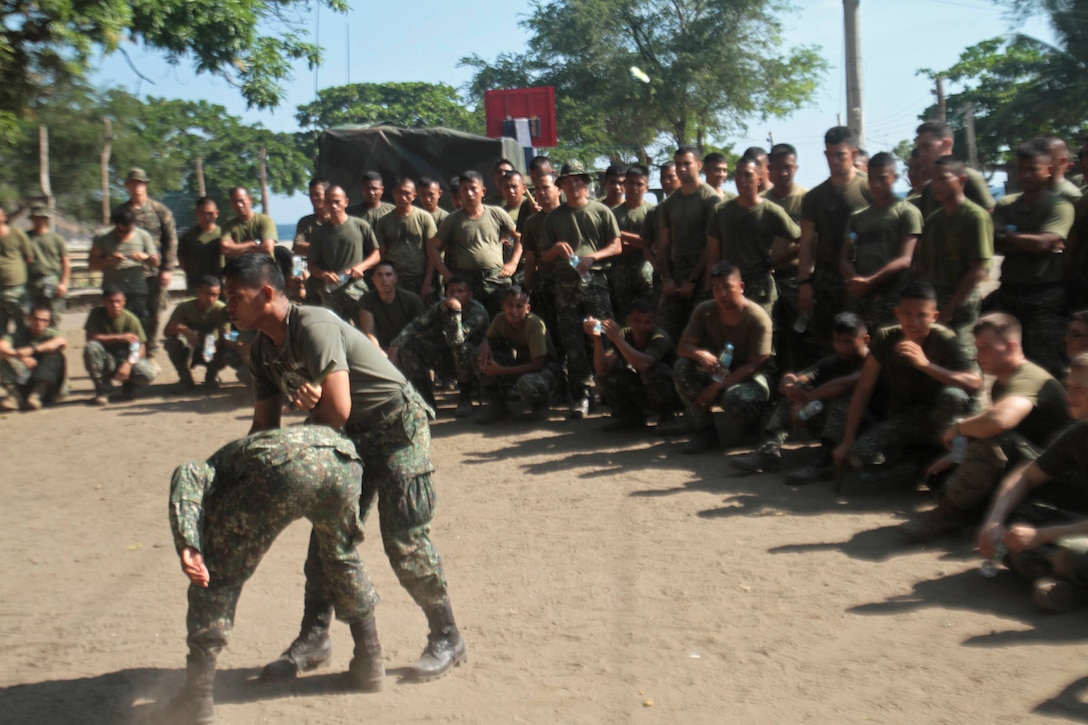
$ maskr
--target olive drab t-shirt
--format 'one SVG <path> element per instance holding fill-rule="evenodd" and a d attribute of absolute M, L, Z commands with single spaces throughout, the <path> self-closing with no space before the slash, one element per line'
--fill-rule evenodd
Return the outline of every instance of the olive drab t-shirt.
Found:
<path fill-rule="evenodd" d="M 659 327 L 654 328 L 645 346 L 641 347 L 636 343 L 631 327 L 623 327 L 620 334 L 623 340 L 632 347 L 644 354 L 648 355 L 652 360 L 652 364 L 663 363 L 671 365 L 675 358 L 675 348 L 671 338 L 665 330 Z M 627 363 L 625 358 L 617 352 L 619 363 L 633 370 L 634 368 Z M 602 335 L 603 340 L 606 347 L 612 347 L 608 338 Z"/>
<path fill-rule="evenodd" d="M 376 237 L 371 227 L 362 219 L 349 216 L 344 223 L 337 225 L 330 220 L 317 229 L 312 240 L 308 258 L 311 263 L 325 270 L 339 273 L 360 263 L 378 249 Z"/>
<path fill-rule="evenodd" d="M 102 334 L 111 335 L 132 333 L 138 336 L 140 343 L 146 343 L 146 336 L 141 323 L 133 313 L 126 309 L 122 309 L 121 314 L 115 319 L 109 318 L 104 307 L 96 307 L 90 312 L 84 325 L 84 330 L 89 334 Z M 129 343 L 122 342 L 102 343 L 112 356 L 127 356 L 129 351 Z"/>
<path fill-rule="evenodd" d="M 663 201 L 659 207 L 659 226 L 669 230 L 669 243 L 670 261 L 679 265 L 676 272 L 684 273 L 694 266 L 706 246 L 706 228 L 721 200 L 713 188 L 703 182 L 696 191 L 686 195 L 682 189 L 677 191 Z"/>
<path fill-rule="evenodd" d="M 359 307 L 373 316 L 375 336 L 383 348 L 388 348 L 395 337 L 412 321 L 425 311 L 426 307 L 419 296 L 409 291 L 397 288 L 393 299 L 389 304 L 383 301 L 377 291 L 369 291 L 359 301 Z"/>
<path fill-rule="evenodd" d="M 493 320 L 486 334 L 486 339 L 492 344 L 500 343 L 511 346 L 515 351 L 519 364 L 528 362 L 535 358 L 545 357 L 548 362 L 555 362 L 558 358 L 553 342 L 542 319 L 533 313 L 528 314 L 520 327 L 516 329 L 507 321 L 505 312 L 500 312 Z"/>
<path fill-rule="evenodd" d="M 148 295 L 148 290 L 144 275 L 145 263 L 131 259 L 131 255 L 137 252 L 149 255 L 157 255 L 158 251 L 149 232 L 134 226 L 130 240 L 121 241 L 112 229 L 95 237 L 92 243 L 92 249 L 101 249 L 103 259 L 110 259 L 115 252 L 119 252 L 125 256 L 118 267 L 109 266 L 103 270 L 102 287 L 113 285 L 128 295 Z"/>
<path fill-rule="evenodd" d="M 1015 431 L 1021 434 L 1039 448 L 1046 446 L 1054 437 L 1072 421 L 1068 412 L 1068 399 L 1063 386 L 1043 368 L 1030 361 L 1026 361 L 1016 370 L 1007 385 L 994 381 L 990 398 L 996 402 L 1008 396 L 1014 396 L 1027 399 L 1033 406 L 1028 415 L 1015 427 Z"/>
<path fill-rule="evenodd" d="M 385 215 L 378 221 L 375 231 L 379 247 L 383 249 L 383 260 L 391 262 L 401 276 L 422 277 L 425 272 L 427 260 L 426 243 L 437 235 L 437 226 L 433 217 L 425 211 L 413 206 L 404 218 L 395 212 Z"/>
<path fill-rule="evenodd" d="M 964 193 L 967 199 L 983 208 L 987 213 L 994 208 L 995 202 L 984 177 L 977 171 L 968 167 L 966 171 L 967 181 L 964 187 Z M 918 208 L 926 219 L 935 211 L 941 208 L 941 204 L 932 197 L 931 181 L 926 183 L 918 194 L 911 196 L 908 200 Z"/>
<path fill-rule="evenodd" d="M 913 366 L 896 351 L 897 344 L 905 339 L 901 326 L 894 325 L 879 329 L 872 337 L 870 351 L 875 360 L 881 364 L 880 374 L 887 381 L 891 398 L 891 413 L 894 414 L 916 406 L 931 408 L 936 404 L 938 394 L 944 385 L 939 381 Z M 969 370 L 972 364 L 965 357 L 954 332 L 948 328 L 934 323 L 921 347 L 928 360 L 948 370 L 959 372 Z"/>
<path fill-rule="evenodd" d="M 479 219 L 471 219 L 463 209 L 451 213 L 438 229 L 437 236 L 447 248 L 455 252 L 455 268 L 460 271 L 472 272 L 500 268 L 503 264 L 503 239 L 515 231 L 516 224 L 502 208 L 484 205 Z"/>
<path fill-rule="evenodd" d="M 842 187 L 837 186 L 829 179 L 809 191 L 802 200 L 801 219 L 814 224 L 817 237 L 815 249 L 815 267 L 837 276 L 842 243 L 845 237 L 847 224 L 852 213 L 867 207 L 871 202 L 867 176 L 858 172 L 853 179 Z"/>
<path fill-rule="evenodd" d="M 1020 193 L 1002 197 L 994 208 L 993 217 L 995 236 L 995 251 L 1004 255 L 1001 270 L 1001 284 L 1036 285 L 1060 282 L 1064 273 L 1064 254 L 1050 252 L 1041 254 L 1013 251 L 1005 248 L 1003 240 L 1005 230 L 1011 225 L 1015 226 L 1017 232 L 1032 234 L 1048 232 L 1054 233 L 1063 241 L 1067 238 L 1074 220 L 1074 206 L 1061 197 L 1049 192 L 1044 192 L 1038 196 L 1034 204 L 1029 204 Z"/>
<path fill-rule="evenodd" d="M 611 209 L 599 202 L 590 200 L 583 208 L 575 209 L 563 204 L 545 216 L 543 227 L 543 242 L 545 250 L 560 242 L 565 242 L 571 246 L 577 256 L 584 257 L 606 247 L 619 237 L 620 231 L 617 220 Z M 594 262 L 593 269 L 597 270 L 608 269 L 611 265 L 611 257 Z M 569 274 L 574 275 L 578 273 L 568 264 L 557 267 L 557 275 Z"/>
<path fill-rule="evenodd" d="M 847 238 L 853 246 L 853 263 L 859 275 L 868 276 L 874 274 L 898 255 L 903 238 L 921 235 L 923 223 L 922 215 L 914 205 L 902 200 L 896 200 L 885 207 L 870 206 L 852 214 L 847 225 Z M 902 279 L 906 273 L 901 273 L 898 277 Z M 885 284 L 897 282 L 890 279 Z"/>
<path fill-rule="evenodd" d="M 301 217 L 297 223 L 294 237 L 293 238 L 293 244 L 303 243 L 307 243 L 311 242 L 316 230 L 326 222 L 324 218 L 315 213 Z"/>
<path fill-rule="evenodd" d="M 543 237 L 543 227 L 547 212 L 539 212 L 531 215 L 525 222 L 522 231 L 522 247 L 525 252 L 533 252 L 537 266 L 536 276 L 544 280 L 554 280 L 556 273 L 558 259 L 551 262 L 546 262 L 542 259 L 541 252 L 545 247 Z"/>
<path fill-rule="evenodd" d="M 380 219 L 393 211 L 395 205 L 383 201 L 377 207 L 369 208 L 362 202 L 346 207 L 345 212 L 350 216 L 359 218 L 367 222 L 372 228 L 375 227 Z"/>
<path fill-rule="evenodd" d="M 173 312 L 168 323 L 179 323 L 195 331 L 201 336 L 213 333 L 218 337 L 230 332 L 230 323 L 226 313 L 226 304 L 217 299 L 207 310 L 201 311 L 197 299 L 189 299 L 179 303 Z"/>
<path fill-rule="evenodd" d="M 721 319 L 719 308 L 713 299 L 701 303 L 695 308 L 687 326 L 681 336 L 695 340 L 698 346 L 711 352 L 716 356 L 720 355 L 726 343 L 732 343 L 734 347 L 733 359 L 730 369 L 733 370 L 747 364 L 753 356 L 768 356 L 773 354 L 772 339 L 772 322 L 766 312 L 756 303 L 748 301 L 744 316 L 736 326 L 727 326 Z"/>
<path fill-rule="evenodd" d="M 706 236 L 720 240 L 720 258 L 738 266 L 746 286 L 772 272 L 771 250 L 777 236 L 793 240 L 800 238 L 800 229 L 780 205 L 763 202 L 751 207 L 744 207 L 736 199 L 720 204 L 708 225 Z"/>
<path fill-rule="evenodd" d="M 808 191 L 804 186 L 794 183 L 788 194 L 782 197 L 776 196 L 774 188 L 762 192 L 763 198 L 782 207 L 794 223 L 800 225 L 801 215 L 801 208 L 804 196 Z M 779 237 L 774 240 L 771 251 L 772 258 L 782 254 L 794 245 L 796 240 Z M 779 267 L 780 273 L 796 275 L 799 265 L 796 254 L 793 258 Z"/>
<path fill-rule="evenodd" d="M 651 203 L 644 200 L 641 205 L 633 209 L 621 204 L 612 209 L 617 221 L 620 231 L 637 235 L 652 244 L 656 241 L 647 222 L 651 211 L 656 207 Z M 627 263 L 640 263 L 646 259 L 641 249 L 624 244 L 620 255 L 615 260 Z"/>
<path fill-rule="evenodd" d="M 59 278 L 63 272 L 63 259 L 68 255 L 66 243 L 63 237 L 53 231 L 47 231 L 40 235 L 30 232 L 28 236 L 33 253 L 34 260 L 29 269 L 29 279 L 39 279 L 51 275 Z"/>
<path fill-rule="evenodd" d="M 180 238 L 178 244 L 178 258 L 185 264 L 187 283 L 191 289 L 195 287 L 201 277 L 208 275 L 220 277 L 225 261 L 221 252 L 220 241 L 225 234 L 217 224 L 210 231 L 204 232 L 198 225 L 188 229 Z"/>
<path fill-rule="evenodd" d="M 922 236 L 916 248 L 914 262 L 920 273 L 935 287 L 941 300 L 954 293 L 972 263 L 979 260 L 991 261 L 993 254 L 993 222 L 989 213 L 979 205 L 966 199 L 956 212 L 949 216 L 941 207 L 926 219 Z"/>
<path fill-rule="evenodd" d="M 33 259 L 33 252 L 28 237 L 20 228 L 10 227 L 8 234 L 0 238 L 0 287 L 21 285 L 26 283 L 28 278 L 28 259 Z"/>
<path fill-rule="evenodd" d="M 1062 431 L 1059 435 L 1036 460 L 1036 464 L 1049 476 L 1056 477 L 1068 472 L 1075 472 L 1077 481 L 1083 486 L 1088 482 L 1088 421 L 1079 420 Z"/>
<path fill-rule="evenodd" d="M 223 227 L 223 238 L 229 238 L 237 244 L 248 242 L 271 240 L 276 240 L 278 236 L 277 227 L 272 217 L 261 213 L 254 213 L 249 220 L 245 221 L 238 217 L 231 218 Z"/>
<path fill-rule="evenodd" d="M 405 378 L 370 339 L 326 308 L 313 306 L 302 307 L 290 305 L 286 338 L 282 347 L 277 348 L 269 337 L 258 332 L 251 349 L 250 368 L 254 378 L 255 400 L 266 400 L 280 394 L 289 401 L 304 383 L 313 381 L 332 363 L 330 372 L 348 371 L 352 407 L 349 421 L 359 420 L 395 398 L 408 384 Z"/>

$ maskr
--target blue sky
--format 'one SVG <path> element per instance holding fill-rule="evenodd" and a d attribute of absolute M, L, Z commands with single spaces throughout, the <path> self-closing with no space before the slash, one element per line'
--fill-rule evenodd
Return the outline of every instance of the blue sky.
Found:
<path fill-rule="evenodd" d="M 458 58 L 475 53 L 492 60 L 499 52 L 520 50 L 528 36 L 518 24 L 526 5 L 508 0 L 476 0 L 471 3 L 421 3 L 409 5 L 355 1 L 347 16 L 321 10 L 319 39 L 326 51 L 326 64 L 314 74 L 300 63 L 281 107 L 273 111 L 247 111 L 236 91 L 220 79 L 195 75 L 185 64 L 173 68 L 156 55 L 137 48 L 128 50 L 133 62 L 151 82 L 141 80 L 118 54 L 105 59 L 95 78 L 97 83 L 117 85 L 144 95 L 209 100 L 226 106 L 230 112 L 278 131 L 295 131 L 295 107 L 314 99 L 315 81 L 324 87 L 353 82 L 439 81 L 459 87 L 470 79 L 469 69 L 457 67 Z M 872 152 L 888 150 L 901 140 L 911 138 L 920 112 L 933 101 L 931 83 L 915 73 L 920 67 L 945 68 L 956 62 L 962 50 L 973 43 L 1010 32 L 1009 20 L 990 0 L 866 0 L 861 3 L 861 27 L 867 148 Z M 799 149 L 799 182 L 811 187 L 826 178 L 827 170 L 822 157 L 822 134 L 844 110 L 842 2 L 838 0 L 796 0 L 796 10 L 782 18 L 788 43 L 819 45 L 830 67 L 812 103 L 789 118 L 752 123 L 745 138 L 724 139 L 736 149 L 765 144 L 769 131 L 777 142 L 790 142 Z M 310 210 L 307 199 L 299 196 L 273 198 L 272 214 L 279 223 L 290 223 Z M 1052 37 L 1045 23 L 1034 20 L 1016 29 L 1046 39 Z M 303 19 L 311 32 L 317 27 L 312 13 Z"/>

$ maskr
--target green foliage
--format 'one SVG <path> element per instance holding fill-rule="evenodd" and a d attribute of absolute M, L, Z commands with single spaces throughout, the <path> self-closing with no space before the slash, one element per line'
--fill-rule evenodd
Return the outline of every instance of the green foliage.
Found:
<path fill-rule="evenodd" d="M 73 0 L 46 0 L 30 3 L 23 0 L 0 0 L 0 12 L 5 21 L 0 25 L 0 73 L 5 81 L 0 87 L 0 111 L 20 113 L 34 97 L 36 91 L 80 78 L 99 49 L 107 53 L 122 51 L 127 43 L 137 43 L 164 54 L 170 63 L 191 62 L 197 72 L 221 76 L 237 87 L 251 108 L 274 108 L 284 96 L 280 83 L 289 76 L 292 61 L 303 59 L 314 65 L 320 61 L 320 48 L 307 41 L 300 12 L 311 7 L 310 0 Z M 321 5 L 343 13 L 348 8 L 345 0 L 314 0 Z"/>
<path fill-rule="evenodd" d="M 786 116 L 811 98 L 826 67 L 815 47 L 786 48 L 777 14 L 791 9 L 789 3 L 773 0 L 597 0 L 534 0 L 522 25 L 533 34 L 525 53 L 501 53 L 493 63 L 473 54 L 460 61 L 475 71 L 468 89 L 477 98 L 489 89 L 544 85 L 555 86 L 559 133 L 563 147 L 598 151 L 613 158 L 649 158 L 649 149 L 656 144 L 708 143 L 744 130 L 749 120 Z M 649 76 L 649 83 L 633 78 L 632 65 Z"/>

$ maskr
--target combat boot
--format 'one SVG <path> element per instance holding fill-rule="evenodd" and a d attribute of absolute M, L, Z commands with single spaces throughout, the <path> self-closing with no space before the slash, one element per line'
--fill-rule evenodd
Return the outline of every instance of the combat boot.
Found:
<path fill-rule="evenodd" d="M 26 410 L 38 411 L 42 408 L 44 399 L 47 397 L 49 388 L 48 383 L 37 383 L 26 397 L 25 406 Z"/>
<path fill-rule="evenodd" d="M 471 417 L 473 413 L 473 396 L 471 391 L 467 390 L 462 390 L 459 396 L 458 402 L 454 414 L 455 418 L 459 419 L 463 419 Z"/>
<path fill-rule="evenodd" d="M 349 666 L 348 675 L 350 685 L 353 689 L 364 692 L 377 692 L 382 689 L 385 672 L 380 644 L 377 633 L 375 617 L 371 615 L 364 620 L 350 625 L 351 633 L 355 644 L 353 658 Z"/>
<path fill-rule="evenodd" d="M 425 611 L 430 629 L 427 646 L 418 661 L 409 668 L 408 677 L 423 682 L 434 680 L 447 674 L 449 670 L 467 660 L 466 646 L 454 622 L 451 606 L 448 601 L 443 604 Z"/>
<path fill-rule="evenodd" d="M 942 497 L 939 501 L 937 507 L 921 514 L 899 526 L 898 530 L 904 537 L 914 542 L 925 542 L 942 535 L 958 530 L 962 524 L 962 512 L 951 504 L 947 499 Z"/>
<path fill-rule="evenodd" d="M 333 614 L 332 606 L 322 603 L 306 603 L 299 635 L 277 660 L 270 663 L 263 668 L 260 677 L 261 681 L 272 681 L 292 679 L 300 674 L 317 668 L 327 663 L 331 657 L 332 649 L 329 630 Z"/>
<path fill-rule="evenodd" d="M 199 658 L 192 655 L 187 655 L 187 679 L 183 688 L 169 703 L 169 722 L 176 725 L 211 725 L 215 723 L 213 692 L 216 662 L 214 658 Z"/>

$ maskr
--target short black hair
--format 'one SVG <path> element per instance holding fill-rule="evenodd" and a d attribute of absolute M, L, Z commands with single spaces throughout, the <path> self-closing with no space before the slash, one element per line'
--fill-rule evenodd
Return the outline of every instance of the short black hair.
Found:
<path fill-rule="evenodd" d="M 773 145 L 768 155 L 770 161 L 776 161 L 790 155 L 797 157 L 797 151 L 795 147 L 786 143 L 781 143 Z"/>
<path fill-rule="evenodd" d="M 761 158 L 766 157 L 770 157 L 767 151 L 761 147 L 757 146 L 751 146 L 744 151 L 742 155 L 745 156 L 753 156 Z"/>
<path fill-rule="evenodd" d="M 837 313 L 833 319 L 832 328 L 833 334 L 849 334 L 856 337 L 866 334 L 868 332 L 866 323 L 858 314 L 848 311 Z"/>
<path fill-rule="evenodd" d="M 387 259 L 382 259 L 371 268 L 375 270 L 379 267 L 384 266 L 388 267 L 392 270 L 394 274 L 399 273 L 395 265 L 391 260 Z"/>
<path fill-rule="evenodd" d="M 648 168 L 640 164 L 633 164 L 627 167 L 626 172 L 626 177 L 648 177 L 650 173 Z"/>
<path fill-rule="evenodd" d="M 501 166 L 507 165 L 516 168 L 514 163 L 508 159 L 504 158 L 500 158 L 493 166 L 493 171 L 498 171 Z"/>
<path fill-rule="evenodd" d="M 102 297 L 103 299 L 119 294 L 128 297 L 122 289 L 115 284 L 109 284 L 102 287 Z"/>
<path fill-rule="evenodd" d="M 116 208 L 112 213 L 110 219 L 111 223 L 115 225 L 122 225 L 127 226 L 135 224 L 135 214 L 127 205 Z"/>
<path fill-rule="evenodd" d="M 259 253 L 243 254 L 228 261 L 223 270 L 223 279 L 232 278 L 249 288 L 258 288 L 266 284 L 283 295 L 285 287 L 284 276 L 275 259 L 270 255 Z"/>
<path fill-rule="evenodd" d="M 471 292 L 472 290 L 472 286 L 469 278 L 455 273 L 446 283 L 447 290 L 451 285 L 464 285 L 468 287 Z"/>
<path fill-rule="evenodd" d="M 513 296 L 524 296 L 529 299 L 530 293 L 520 285 L 516 284 L 512 284 L 507 287 L 503 293 L 502 298 L 503 301 Z"/>
<path fill-rule="evenodd" d="M 218 206 L 214 198 L 207 196 L 202 196 L 195 201 L 194 208 L 199 209 L 203 206 L 210 203 L 213 204 L 218 208 Z"/>
<path fill-rule="evenodd" d="M 406 183 L 411 183 L 414 189 L 416 185 L 415 180 L 411 177 L 406 175 L 398 178 L 395 184 L 395 187 L 399 187 Z"/>
<path fill-rule="evenodd" d="M 919 299 L 936 303 L 937 299 L 936 291 L 932 284 L 927 281 L 920 279 L 915 279 L 906 284 L 900 293 L 899 300 L 910 299 Z"/>
<path fill-rule="evenodd" d="M 704 166 L 713 163 L 724 163 L 728 166 L 728 160 L 726 156 L 719 152 L 710 152 L 704 157 L 703 162 Z"/>
<path fill-rule="evenodd" d="M 675 169 L 676 165 L 675 161 L 671 160 L 663 163 L 659 166 L 659 171 L 663 171 L 667 169 Z"/>
<path fill-rule="evenodd" d="M 209 274 L 201 276 L 197 281 L 197 287 L 222 287 L 222 282 L 218 277 Z"/>
<path fill-rule="evenodd" d="M 936 159 L 935 166 L 938 169 L 945 169 L 957 177 L 962 177 L 966 175 L 966 164 L 961 160 L 950 155 L 946 155 Z"/>
<path fill-rule="evenodd" d="M 608 179 L 616 177 L 625 177 L 628 171 L 628 166 L 621 164 L 612 164 L 605 169 L 604 179 Z"/>
<path fill-rule="evenodd" d="M 678 146 L 673 156 L 676 157 L 691 154 L 697 161 L 700 157 L 700 151 L 698 147 L 688 144 Z"/>
<path fill-rule="evenodd" d="M 332 184 L 327 180 L 318 178 L 314 178 L 309 182 L 308 186 L 308 190 L 311 191 L 316 188 L 320 188 L 324 191 L 328 189 Z"/>
<path fill-rule="evenodd" d="M 628 313 L 637 312 L 645 314 L 656 314 L 656 308 L 653 302 L 646 298 L 638 298 L 631 303 Z"/>
<path fill-rule="evenodd" d="M 1044 143 L 1040 143 L 1036 140 L 1021 143 L 1016 149 L 1015 154 L 1016 160 L 1034 160 L 1042 158 L 1052 159 L 1052 154 L 1048 145 Z"/>
<path fill-rule="evenodd" d="M 419 188 L 426 188 L 437 185 L 438 185 L 441 190 L 441 185 L 440 181 L 436 177 L 426 175 L 419 178 Z"/>
<path fill-rule="evenodd" d="M 530 171 L 534 171 L 538 170 L 545 165 L 551 165 L 551 161 L 549 157 L 541 155 L 536 156 L 530 161 L 529 166 Z"/>
<path fill-rule="evenodd" d="M 954 133 L 951 126 L 944 122 L 936 120 L 930 120 L 922 123 L 916 129 L 916 135 L 923 135 L 921 134 L 932 135 L 941 139 L 954 137 Z"/>
<path fill-rule="evenodd" d="M 740 274 L 740 268 L 735 264 L 731 262 L 723 260 L 715 264 L 710 271 L 710 279 L 730 277 L 734 274 Z"/>
<path fill-rule="evenodd" d="M 461 185 L 473 182 L 479 183 L 481 186 L 485 183 L 482 175 L 478 171 L 470 169 L 461 173 L 458 178 Z"/>
<path fill-rule="evenodd" d="M 856 134 L 851 128 L 844 126 L 836 126 L 831 128 L 825 133 L 824 139 L 825 146 L 831 146 L 846 143 L 852 148 L 856 148 Z"/>
<path fill-rule="evenodd" d="M 895 157 L 891 154 L 887 152 L 879 152 L 870 159 L 869 164 L 869 169 L 880 169 L 891 168 L 893 172 L 897 170 L 897 165 Z"/>
<path fill-rule="evenodd" d="M 738 159 L 735 165 L 736 170 L 743 165 L 751 165 L 755 166 L 757 170 L 762 170 L 763 166 L 761 158 L 758 155 L 746 153 Z"/>
<path fill-rule="evenodd" d="M 376 171 L 366 171 L 360 176 L 359 183 L 361 186 L 369 182 L 378 182 L 384 186 L 384 181 L 382 175 Z"/>
<path fill-rule="evenodd" d="M 450 183 L 450 189 L 452 193 L 456 193 L 459 191 L 461 184 L 461 176 L 456 176 L 451 178 Z"/>

